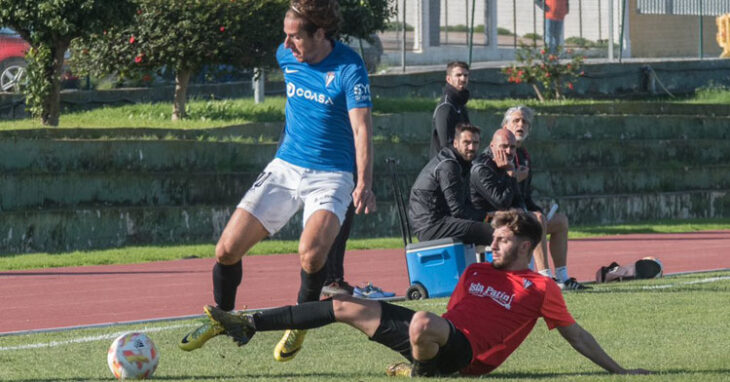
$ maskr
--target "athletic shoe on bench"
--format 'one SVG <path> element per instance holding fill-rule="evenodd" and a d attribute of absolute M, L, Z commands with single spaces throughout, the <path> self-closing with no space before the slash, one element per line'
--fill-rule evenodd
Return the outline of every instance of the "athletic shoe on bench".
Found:
<path fill-rule="evenodd" d="M 381 289 L 375 286 L 371 283 L 368 283 L 368 285 L 364 287 L 355 287 L 354 289 L 353 296 L 361 298 L 373 299 L 377 299 L 394 297 L 396 293 L 390 292 L 385 292 Z"/>
<path fill-rule="evenodd" d="M 570 278 L 562 282 L 558 282 L 558 284 L 562 290 L 568 290 L 566 291 L 575 290 L 581 290 L 592 289 L 591 287 L 584 285 L 580 283 L 574 278 Z"/>

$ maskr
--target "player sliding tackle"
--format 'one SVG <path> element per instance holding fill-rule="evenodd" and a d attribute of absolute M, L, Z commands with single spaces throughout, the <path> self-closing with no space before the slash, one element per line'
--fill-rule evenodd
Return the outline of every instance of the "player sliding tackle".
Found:
<path fill-rule="evenodd" d="M 625 369 L 607 355 L 591 334 L 577 324 L 566 308 L 560 289 L 554 281 L 530 270 L 529 265 L 532 251 L 542 238 L 542 226 L 533 216 L 518 210 L 498 211 L 492 223 L 495 230 L 492 245 L 494 263 L 479 263 L 470 265 L 462 275 L 442 317 L 427 311 L 417 311 L 380 301 L 363 300 L 345 295 L 338 295 L 329 300 L 282 307 L 253 314 L 229 313 L 211 306 L 205 308 L 212 325 L 219 328 L 241 345 L 246 344 L 257 331 L 289 329 L 311 329 L 337 322 L 342 322 L 360 330 L 372 340 L 384 345 L 403 355 L 410 363 L 398 363 L 388 367 L 387 374 L 402 376 L 440 376 L 458 372 L 465 374 L 486 374 L 498 367 L 523 341 L 531 331 L 539 317 L 543 318 L 550 329 L 557 328 L 559 333 L 580 353 L 611 373 L 628 374 L 650 374 L 644 369 Z"/>

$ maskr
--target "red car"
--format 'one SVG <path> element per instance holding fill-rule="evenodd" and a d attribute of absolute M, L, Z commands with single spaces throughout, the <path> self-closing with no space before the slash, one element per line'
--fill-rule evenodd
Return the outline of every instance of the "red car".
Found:
<path fill-rule="evenodd" d="M 7 92 L 14 92 L 19 91 L 21 84 L 26 80 L 26 62 L 24 58 L 26 53 L 30 47 L 28 43 L 21 38 L 16 32 L 8 28 L 0 28 L 0 91 Z"/>

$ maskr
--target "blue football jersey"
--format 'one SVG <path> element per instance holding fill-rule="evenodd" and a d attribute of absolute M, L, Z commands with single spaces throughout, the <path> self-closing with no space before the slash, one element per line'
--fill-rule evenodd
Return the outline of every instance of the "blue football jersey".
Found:
<path fill-rule="evenodd" d="M 276 157 L 298 166 L 318 170 L 355 172 L 355 156 L 354 137 L 348 114 L 349 109 L 368 107 L 372 106 L 368 76 L 363 62 L 359 55 L 349 47 L 339 42 L 335 42 L 332 52 L 322 61 L 313 65 L 298 62 L 284 44 L 280 45 L 277 51 L 277 60 L 283 72 L 287 90 L 286 123 L 283 139 L 277 152 Z"/>

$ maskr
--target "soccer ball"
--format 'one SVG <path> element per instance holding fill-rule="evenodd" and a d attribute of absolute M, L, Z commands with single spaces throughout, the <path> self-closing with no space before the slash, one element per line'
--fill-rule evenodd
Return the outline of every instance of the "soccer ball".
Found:
<path fill-rule="evenodd" d="M 145 333 L 126 333 L 115 339 L 109 348 L 107 358 L 109 368 L 117 379 L 145 379 L 151 377 L 158 365 L 159 361 L 159 356 L 156 348 L 152 340 Z"/>

